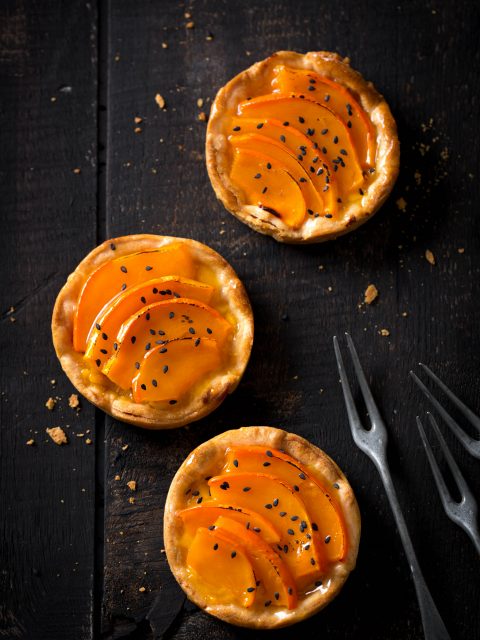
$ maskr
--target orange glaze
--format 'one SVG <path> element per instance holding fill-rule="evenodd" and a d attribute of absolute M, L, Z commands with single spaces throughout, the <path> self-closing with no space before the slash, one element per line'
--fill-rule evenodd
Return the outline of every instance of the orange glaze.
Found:
<path fill-rule="evenodd" d="M 229 586 L 220 579 L 238 569 L 234 564 L 236 550 L 242 551 L 242 565 L 245 558 L 249 561 L 256 579 L 255 588 L 250 590 L 258 606 L 296 608 L 298 598 L 319 586 L 332 564 L 342 561 L 345 556 L 348 542 L 340 508 L 330 499 L 321 481 L 309 469 L 281 451 L 270 450 L 263 446 L 239 446 L 226 449 L 223 466 L 219 464 L 218 475 L 208 478 L 186 491 L 185 508 L 176 513 L 182 523 L 183 532 L 178 541 L 179 546 L 188 549 L 187 566 L 197 589 L 204 592 L 203 582 L 208 583 L 210 574 L 217 576 L 217 588 L 225 599 Z M 230 554 L 214 555 L 208 550 L 209 562 L 205 577 L 197 562 L 192 562 L 191 546 L 200 554 L 200 541 L 205 538 L 204 530 L 217 533 L 223 540 L 228 541 Z M 243 566 L 241 576 L 242 584 L 235 584 L 230 597 L 239 603 L 239 593 L 243 597 L 247 572 Z M 221 599 L 205 594 L 214 603 L 222 603 Z M 253 606 L 250 601 L 245 606 Z"/>
<path fill-rule="evenodd" d="M 101 371 L 111 382 L 132 395 L 134 403 L 159 402 L 176 404 L 207 376 L 221 369 L 227 362 L 228 343 L 233 332 L 233 326 L 210 303 L 218 299 L 211 275 L 200 268 L 186 244 L 174 242 L 157 249 L 116 257 L 112 252 L 112 259 L 104 263 L 88 277 L 80 293 L 74 318 L 73 341 L 76 351 L 84 352 L 84 361 L 90 370 Z M 195 279 L 198 275 L 210 279 L 209 283 Z"/>
<path fill-rule="evenodd" d="M 312 71 L 289 68 L 279 64 L 274 70 L 272 79 L 264 94 L 255 96 L 241 102 L 227 124 L 227 132 L 231 153 L 230 179 L 239 190 L 246 204 L 258 206 L 280 219 L 289 227 L 297 230 L 310 217 L 334 218 L 342 215 L 343 208 L 358 198 L 368 186 L 375 165 L 376 143 L 374 127 L 365 111 L 347 88 Z"/>

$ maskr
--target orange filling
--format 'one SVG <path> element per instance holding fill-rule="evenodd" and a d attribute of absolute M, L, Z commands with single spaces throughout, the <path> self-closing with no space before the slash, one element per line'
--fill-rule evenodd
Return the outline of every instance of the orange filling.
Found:
<path fill-rule="evenodd" d="M 210 280 L 208 284 L 195 279 L 201 270 L 187 246 L 179 242 L 174 242 L 158 249 L 127 255 L 107 261 L 89 276 L 80 293 L 74 318 L 73 342 L 75 350 L 84 353 L 84 359 L 89 368 L 102 373 L 121 389 L 131 393 L 135 402 L 161 402 L 175 404 L 183 399 L 196 384 L 226 365 L 228 345 L 233 333 L 233 326 L 211 305 L 216 295 L 210 274 L 202 270 L 203 276 Z"/>
<path fill-rule="evenodd" d="M 253 596 L 243 606 L 296 608 L 298 598 L 322 586 L 322 580 L 332 565 L 344 560 L 349 546 L 341 508 L 328 491 L 335 491 L 338 485 L 330 489 L 306 467 L 287 454 L 260 446 L 236 446 L 227 449 L 223 466 L 216 476 L 208 478 L 187 490 L 184 509 L 176 513 L 182 523 L 183 532 L 179 540 L 179 546 L 188 549 L 187 568 L 198 591 L 213 603 L 222 603 L 231 587 L 231 601 L 241 603 L 245 590 Z M 230 555 L 226 553 L 216 555 L 202 548 L 201 541 L 205 541 L 205 530 L 214 533 L 229 544 Z M 242 563 L 246 557 L 255 577 L 255 583 L 248 586 L 249 572 L 243 569 L 238 582 L 231 586 L 231 578 L 237 567 L 234 562 L 241 551 Z M 216 588 L 222 595 L 219 599 L 206 587 L 210 575 L 216 575 Z M 204 573 L 198 557 L 206 551 L 209 561 Z"/>
<path fill-rule="evenodd" d="M 269 93 L 252 97 L 238 104 L 237 111 L 228 121 L 227 128 L 231 154 L 230 179 L 239 191 L 244 203 L 259 207 L 294 229 L 299 229 L 308 217 L 334 219 L 342 216 L 345 206 L 359 200 L 367 188 L 375 166 L 376 144 L 375 130 L 368 116 L 351 92 L 341 85 L 312 71 L 289 68 L 279 64 L 274 70 Z"/>

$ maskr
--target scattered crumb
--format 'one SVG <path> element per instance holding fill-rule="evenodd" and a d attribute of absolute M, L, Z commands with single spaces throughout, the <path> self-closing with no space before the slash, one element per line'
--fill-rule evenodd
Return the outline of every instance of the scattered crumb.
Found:
<path fill-rule="evenodd" d="M 447 147 L 444 147 L 440 153 L 440 157 L 445 161 L 449 159 L 449 151 Z"/>
<path fill-rule="evenodd" d="M 414 176 L 415 181 L 417 186 L 420 186 L 422 180 L 422 176 L 420 172 L 419 171 L 415 171 Z"/>
<path fill-rule="evenodd" d="M 165 549 L 161 549 L 160 552 L 163 554 L 165 554 Z"/>
<path fill-rule="evenodd" d="M 408 312 L 405 311 L 401 313 L 402 317 L 406 317 L 408 316 Z"/>
<path fill-rule="evenodd" d="M 132 496 L 128 498 L 130 499 L 128 500 L 130 504 L 134 504 L 135 502 L 135 498 Z"/>
<path fill-rule="evenodd" d="M 428 262 L 432 265 L 435 265 L 436 263 L 435 258 L 431 250 L 427 249 L 425 252 L 425 257 Z"/>
<path fill-rule="evenodd" d="M 406 210 L 407 204 L 406 200 L 402 197 L 398 199 L 397 198 L 396 204 L 399 210 L 403 212 L 404 211 Z"/>
<path fill-rule="evenodd" d="M 137 485 L 136 481 L 132 480 L 128 482 L 127 481 L 127 485 L 131 491 L 136 491 L 136 487 Z"/>
<path fill-rule="evenodd" d="M 29 446 L 31 446 L 35 444 L 35 443 L 34 439 L 30 439 L 26 441 L 26 444 Z"/>
<path fill-rule="evenodd" d="M 50 382 L 51 385 L 54 386 L 56 385 L 56 381 L 55 379 L 51 379 Z"/>
<path fill-rule="evenodd" d="M 139 588 L 139 592 L 141 592 L 142 593 L 146 591 L 146 588 L 142 586 L 142 587 Z"/>
<path fill-rule="evenodd" d="M 207 118 L 206 113 L 202 111 L 198 115 L 198 120 L 204 122 L 208 119 Z"/>
<path fill-rule="evenodd" d="M 135 116 L 134 119 L 135 124 L 141 124 L 139 123 L 143 122 L 143 118 L 138 116 Z"/>
<path fill-rule="evenodd" d="M 386 337 L 390 335 L 390 331 L 387 329 L 381 329 L 379 332 L 380 335 Z"/>
<path fill-rule="evenodd" d="M 330 293 L 331 292 L 333 291 L 333 288 L 330 286 L 328 286 L 327 289 Z"/>
<path fill-rule="evenodd" d="M 166 104 L 164 99 L 161 94 L 157 93 L 155 97 L 155 100 L 160 109 L 164 109 Z"/>
<path fill-rule="evenodd" d="M 92 440 L 90 438 L 86 438 L 85 443 L 88 445 L 92 444 Z"/>
<path fill-rule="evenodd" d="M 223 229 L 220 229 L 219 234 L 222 235 L 226 233 L 225 229 L 221 228 Z"/>
<path fill-rule="evenodd" d="M 378 297 L 379 293 L 375 285 L 373 284 L 369 284 L 365 292 L 365 303 L 369 305 L 373 303 L 374 300 Z"/>
<path fill-rule="evenodd" d="M 142 128 L 140 127 L 135 127 L 134 129 L 134 133 L 136 133 L 137 134 L 142 132 Z"/>
<path fill-rule="evenodd" d="M 129 445 L 127 444 L 123 446 L 122 447 L 122 451 L 126 451 L 129 447 Z"/>
<path fill-rule="evenodd" d="M 193 15 L 189 12 L 185 12 L 184 15 L 184 16 L 186 19 L 190 19 L 192 16 Z"/>
<path fill-rule="evenodd" d="M 116 62 L 120 61 L 120 54 L 117 53 L 114 57 L 114 61 Z"/>
<path fill-rule="evenodd" d="M 201 108 L 203 106 L 204 102 L 204 100 L 202 98 L 198 98 L 196 103 L 197 105 L 197 107 Z"/>
<path fill-rule="evenodd" d="M 16 322 L 16 318 L 15 317 L 11 315 L 9 318 L 11 323 L 15 323 Z"/>
<path fill-rule="evenodd" d="M 77 394 L 71 394 L 68 401 L 69 403 L 70 408 L 71 408 L 75 409 L 80 407 L 80 402 Z"/>
<path fill-rule="evenodd" d="M 185 25 L 187 29 L 193 29 L 195 25 L 193 21 L 190 21 L 185 24 L 187 25 Z"/>
<path fill-rule="evenodd" d="M 205 39 L 207 40 L 205 41 L 212 41 L 214 37 L 213 34 L 208 34 Z"/>
<path fill-rule="evenodd" d="M 465 249 L 463 248 L 458 248 L 457 250 L 459 254 L 463 254 L 465 251 Z"/>
<path fill-rule="evenodd" d="M 45 428 L 47 433 L 54 442 L 58 445 L 66 444 L 68 442 L 67 437 L 65 433 L 61 427 L 54 427 L 50 428 Z"/>
<path fill-rule="evenodd" d="M 161 46 L 162 46 L 163 49 L 167 49 L 168 47 L 168 43 L 166 42 L 162 42 Z"/>
<path fill-rule="evenodd" d="M 50 411 L 52 411 L 54 408 L 57 402 L 53 397 L 49 397 L 45 404 L 46 408 Z"/>
<path fill-rule="evenodd" d="M 57 98 L 54 96 L 53 95 L 50 99 L 50 100 L 52 103 L 56 102 Z"/>
<path fill-rule="evenodd" d="M 83 433 L 77 433 L 76 436 L 80 438 L 84 437 L 85 434 Z"/>
<path fill-rule="evenodd" d="M 115 481 L 120 481 L 121 478 L 119 474 L 116 474 L 114 478 Z"/>

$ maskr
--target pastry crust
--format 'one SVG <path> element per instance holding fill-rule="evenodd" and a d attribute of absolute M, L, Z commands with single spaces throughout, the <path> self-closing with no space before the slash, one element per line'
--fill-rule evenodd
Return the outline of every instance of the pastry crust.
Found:
<path fill-rule="evenodd" d="M 382 205 L 393 188 L 399 172 L 400 150 L 395 121 L 383 96 L 356 71 L 350 67 L 349 60 L 334 53 L 322 51 L 303 54 L 290 51 L 280 51 L 240 73 L 220 89 L 212 105 L 207 131 L 206 144 L 206 159 L 209 176 L 217 197 L 232 214 L 258 232 L 269 235 L 282 242 L 293 243 L 314 243 L 333 239 L 355 229 L 369 219 Z M 232 112 L 240 101 L 264 92 L 266 80 L 275 66 L 283 63 L 289 67 L 314 71 L 337 82 L 350 90 L 368 115 L 376 130 L 377 153 L 374 176 L 361 200 L 346 207 L 341 218 L 335 220 L 322 217 L 306 220 L 299 229 L 293 229 L 284 224 L 281 220 L 256 206 L 243 204 L 239 192 L 229 179 L 227 157 L 228 142 L 224 130 L 224 114 Z"/>
<path fill-rule="evenodd" d="M 225 432 L 202 444 L 190 454 L 180 467 L 171 484 L 164 509 L 164 545 L 170 567 L 176 579 L 189 598 L 208 613 L 232 624 L 245 627 L 268 629 L 291 625 L 315 614 L 328 604 L 340 591 L 349 574 L 355 567 L 360 537 L 361 522 L 359 509 L 353 492 L 344 474 L 327 454 L 300 436 L 275 428 L 264 426 L 254 426 Z M 237 445 L 264 445 L 273 449 L 281 449 L 309 468 L 316 475 L 325 482 L 338 483 L 339 488 L 335 495 L 336 502 L 341 508 L 349 542 L 347 555 L 343 561 L 332 565 L 323 581 L 323 586 L 300 600 L 297 607 L 292 610 L 268 608 L 250 610 L 237 605 L 210 605 L 201 594 L 194 590 L 189 580 L 186 565 L 185 550 L 177 545 L 183 530 L 182 520 L 175 514 L 185 506 L 185 493 L 192 485 L 208 476 L 217 474 L 223 465 L 226 447 Z"/>
<path fill-rule="evenodd" d="M 226 395 L 233 392 L 239 382 L 248 362 L 253 341 L 253 315 L 245 289 L 231 266 L 217 253 L 205 245 L 190 239 L 144 234 L 139 234 L 108 240 L 99 246 L 86 256 L 71 275 L 57 297 L 52 316 L 52 333 L 55 350 L 63 369 L 77 390 L 91 402 L 115 418 L 140 427 L 152 429 L 166 429 L 179 427 L 202 418 L 210 413 L 222 402 Z M 78 297 L 86 280 L 94 270 L 111 259 L 137 252 L 155 249 L 173 243 L 185 243 L 199 263 L 214 272 L 222 299 L 237 322 L 231 346 L 230 367 L 212 376 L 195 388 L 187 402 L 171 406 L 158 403 L 135 403 L 129 394 L 121 390 L 105 376 L 97 372 L 95 381 L 88 380 L 82 372 L 88 368 L 82 354 L 73 349 L 73 324 Z M 111 246 L 113 242 L 115 249 L 113 253 Z"/>

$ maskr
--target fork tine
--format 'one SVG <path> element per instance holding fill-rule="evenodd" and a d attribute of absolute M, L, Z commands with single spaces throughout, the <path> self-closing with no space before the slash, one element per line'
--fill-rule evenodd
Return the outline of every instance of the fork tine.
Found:
<path fill-rule="evenodd" d="M 383 426 L 383 422 L 376 404 L 368 384 L 361 364 L 354 344 L 351 336 L 347 333 L 345 333 L 347 341 L 357 377 L 364 399 L 368 412 L 372 427 L 379 426 L 377 425 Z"/>
<path fill-rule="evenodd" d="M 427 439 L 423 426 L 419 416 L 416 416 L 416 422 L 425 451 L 429 462 L 440 497 L 445 510 L 448 515 L 452 501 L 450 494 L 442 476 L 429 442 Z"/>
<path fill-rule="evenodd" d="M 478 416 L 455 395 L 436 375 L 428 366 L 420 362 L 419 364 L 425 372 L 443 391 L 452 402 L 477 430 L 480 434 L 480 417 Z"/>
<path fill-rule="evenodd" d="M 468 486 L 458 466 L 453 457 L 434 417 L 431 413 L 427 412 L 430 423 L 434 430 L 448 465 L 456 483 L 461 493 L 463 498 L 470 496 L 472 497 Z"/>
<path fill-rule="evenodd" d="M 350 425 L 352 432 L 355 438 L 355 432 L 364 431 L 364 429 L 359 417 L 354 401 L 344 365 L 343 360 L 338 342 L 337 336 L 333 337 L 334 348 L 340 380 L 342 387 Z"/>
<path fill-rule="evenodd" d="M 480 441 L 473 438 L 464 432 L 458 424 L 443 407 L 424 384 L 413 371 L 410 371 L 410 375 L 416 384 L 438 411 L 452 431 L 471 455 L 477 458 L 480 458 Z"/>

